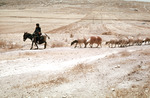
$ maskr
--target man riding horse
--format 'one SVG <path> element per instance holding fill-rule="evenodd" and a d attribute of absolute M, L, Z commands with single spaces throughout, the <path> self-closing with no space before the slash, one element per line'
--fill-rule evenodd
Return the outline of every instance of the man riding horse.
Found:
<path fill-rule="evenodd" d="M 47 36 L 49 40 L 50 38 L 47 34 L 43 35 L 42 36 L 41 29 L 38 23 L 37 22 L 35 30 L 33 34 L 27 33 L 29 32 L 24 32 L 23 39 L 24 42 L 28 37 L 32 42 L 32 44 L 30 49 L 34 48 L 33 47 L 33 45 L 34 43 L 37 47 L 38 50 L 38 45 L 36 44 L 41 44 L 46 43 L 44 45 L 44 49 L 45 49 L 47 44 L 46 40 Z"/>
<path fill-rule="evenodd" d="M 39 27 L 39 23 L 37 23 L 36 26 L 35 30 L 33 34 L 34 38 L 35 41 L 39 43 L 41 39 L 40 38 L 41 34 L 42 36 L 40 25 Z"/>

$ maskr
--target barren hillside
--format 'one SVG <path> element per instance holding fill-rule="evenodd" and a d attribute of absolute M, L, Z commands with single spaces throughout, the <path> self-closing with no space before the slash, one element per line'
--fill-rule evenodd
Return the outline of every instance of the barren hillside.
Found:
<path fill-rule="evenodd" d="M 150 37 L 150 3 L 144 2 L 128 2 L 121 0 L 0 0 L 0 73 L 0 98 L 8 98 L 12 97 L 19 98 L 24 98 L 28 97 L 35 98 L 87 98 L 150 98 L 150 46 L 148 42 L 144 43 L 145 39 Z M 47 40 L 47 48 L 43 50 L 44 44 L 40 45 L 38 50 L 34 44 L 33 50 L 30 50 L 31 44 L 31 40 L 27 39 L 24 43 L 23 38 L 24 31 L 25 32 L 33 33 L 35 28 L 35 23 L 40 23 L 43 35 L 45 33 L 51 38 Z M 83 45 L 80 49 L 79 45 L 75 48 L 71 46 L 71 42 L 78 39 L 85 38 L 87 39 L 91 36 L 100 36 L 102 39 L 102 47 L 96 48 L 96 44 L 94 44 L 92 49 L 88 44 L 86 49 Z M 135 41 L 133 47 L 128 43 L 122 43 L 111 48 L 105 43 L 111 40 L 115 40 L 121 42 L 123 40 L 128 41 L 130 39 Z M 140 46 L 139 44 L 138 40 L 142 40 Z"/>

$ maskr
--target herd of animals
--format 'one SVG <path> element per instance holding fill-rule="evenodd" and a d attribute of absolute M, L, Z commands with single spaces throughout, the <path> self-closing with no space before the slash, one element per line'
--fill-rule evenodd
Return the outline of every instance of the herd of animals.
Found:
<path fill-rule="evenodd" d="M 119 39 L 107 41 L 106 44 L 107 45 L 110 47 L 117 47 L 115 46 L 121 47 L 125 47 L 137 45 L 140 46 L 144 43 L 145 44 L 150 44 L 150 38 L 140 39 L 142 38 L 132 38 L 134 37 L 130 38 Z"/>
<path fill-rule="evenodd" d="M 80 47 L 81 47 L 81 43 L 82 44 L 86 45 L 83 47 L 86 48 L 88 44 L 89 44 L 92 49 L 93 45 L 93 44 L 97 44 L 97 47 L 100 46 L 102 47 L 102 38 L 98 36 L 91 36 L 90 38 L 86 40 L 86 38 L 75 40 L 72 42 L 71 43 L 71 47 L 74 43 L 75 45 L 75 49 L 79 43 Z"/>
<path fill-rule="evenodd" d="M 117 39 L 113 39 L 105 42 L 105 45 L 109 45 L 107 46 L 112 48 L 119 47 L 126 47 L 135 45 L 139 45 L 139 46 L 143 44 L 143 43 L 148 44 L 150 44 L 150 38 L 141 39 L 139 38 L 134 39 L 133 37 L 131 38 L 127 38 Z M 86 45 L 84 47 L 86 48 L 88 44 L 89 44 L 92 49 L 93 45 L 93 44 L 97 44 L 97 47 L 100 46 L 102 47 L 102 38 L 98 36 L 91 36 L 90 38 L 86 40 L 85 38 L 81 39 L 75 40 L 71 43 L 71 45 L 75 44 L 75 49 L 79 43 L 80 47 L 81 47 L 81 43 L 82 44 Z"/>
<path fill-rule="evenodd" d="M 109 45 L 107 46 L 111 48 L 120 47 L 124 47 L 136 45 L 142 45 L 143 43 L 146 44 L 150 44 L 150 38 L 140 39 L 142 38 L 135 38 L 131 37 L 133 38 L 127 38 L 117 39 L 113 39 L 105 42 L 105 45 Z M 96 47 L 98 48 L 99 46 L 102 47 L 102 38 L 98 36 L 92 36 L 87 39 L 86 38 L 80 39 L 75 40 L 71 42 L 71 46 L 75 44 L 74 48 L 76 48 L 79 43 L 80 48 L 82 45 L 83 44 L 84 44 L 84 48 L 86 48 L 88 44 L 92 49 L 93 45 L 94 44 L 98 45 Z M 25 41 L 28 37 L 32 42 L 32 44 L 30 49 L 34 48 L 33 47 L 34 42 L 37 47 L 38 50 L 38 45 L 36 44 L 40 44 L 45 43 L 44 45 L 44 49 L 45 49 L 47 44 L 46 39 L 47 36 L 50 40 L 50 37 L 46 34 L 41 36 L 43 37 L 42 40 L 39 41 L 39 43 L 37 43 L 36 38 L 33 37 L 32 34 L 31 34 L 27 32 L 25 32 L 23 36 L 23 40 Z"/>

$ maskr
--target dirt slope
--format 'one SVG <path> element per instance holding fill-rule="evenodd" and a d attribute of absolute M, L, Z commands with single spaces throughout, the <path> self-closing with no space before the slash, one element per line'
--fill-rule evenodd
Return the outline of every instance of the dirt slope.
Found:
<path fill-rule="evenodd" d="M 137 97 L 144 96 L 148 97 L 149 91 L 149 81 L 150 77 L 149 76 L 150 72 L 149 51 L 149 46 L 144 46 L 140 47 L 130 47 L 125 49 L 121 48 L 121 49 L 117 48 L 115 49 L 107 48 L 91 49 L 89 48 L 85 49 L 61 48 L 44 50 L 30 51 L 15 51 L 4 53 L 2 53 L 1 58 L 6 59 L 0 61 L 1 65 L 1 72 L 0 70 L 1 76 L 1 89 L 2 87 L 1 93 L 1 97 L 29 97 L 27 96 L 36 97 L 85 97 L 101 97 L 118 96 L 122 97 L 133 96 Z M 126 91 L 127 95 L 125 95 L 123 89 Z"/>

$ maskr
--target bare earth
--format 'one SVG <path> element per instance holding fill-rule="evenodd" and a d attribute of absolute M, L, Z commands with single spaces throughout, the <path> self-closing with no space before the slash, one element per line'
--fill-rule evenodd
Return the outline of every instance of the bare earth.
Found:
<path fill-rule="evenodd" d="M 110 48 L 104 44 L 111 39 L 116 39 L 130 37 L 144 39 L 150 36 L 150 3 L 138 2 L 128 2 L 120 0 L 59 0 L 55 1 L 43 0 L 1 0 L 0 3 L 0 72 L 0 98 L 66 98 L 137 98 L 150 98 L 150 46 L 143 43 L 141 46 L 133 46 L 118 48 Z M 39 49 L 29 50 L 31 46 L 31 42 L 28 38 L 24 43 L 23 38 L 24 31 L 25 32 L 33 33 L 36 23 L 40 23 L 42 29 L 42 33 L 49 35 L 51 39 L 47 39 L 48 44 L 46 49 L 43 49 L 44 45 L 39 45 Z M 91 36 L 97 36 L 98 34 L 103 40 L 102 47 L 96 48 L 89 48 L 91 47 L 83 48 L 70 46 L 71 42 L 79 38 L 88 38 Z"/>

